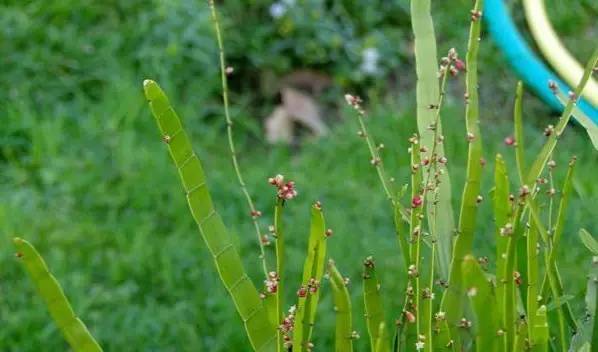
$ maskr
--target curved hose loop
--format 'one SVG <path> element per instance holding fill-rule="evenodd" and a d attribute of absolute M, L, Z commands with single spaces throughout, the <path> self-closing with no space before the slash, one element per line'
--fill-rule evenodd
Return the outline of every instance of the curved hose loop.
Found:
<path fill-rule="evenodd" d="M 532 37 L 538 46 L 544 57 L 560 77 L 571 86 L 576 86 L 582 77 L 584 70 L 583 66 L 579 63 L 567 49 L 559 38 L 550 21 L 547 14 L 544 0 L 523 0 L 524 11 L 526 20 L 530 29 Z M 598 107 L 598 84 L 595 79 L 590 78 L 584 90 L 583 95 L 594 107 Z"/>
<path fill-rule="evenodd" d="M 548 86 L 548 81 L 551 80 L 555 82 L 562 91 L 567 92 L 572 89 L 547 67 L 536 55 L 525 41 L 515 25 L 505 4 L 505 0 L 485 0 L 484 17 L 494 41 L 505 56 L 507 60 L 516 73 L 527 86 L 553 109 L 559 111 L 564 110 L 558 99 L 553 93 Z M 582 98 L 578 101 L 578 106 L 594 123 L 598 125 L 598 108 L 591 105 L 587 100 Z"/>

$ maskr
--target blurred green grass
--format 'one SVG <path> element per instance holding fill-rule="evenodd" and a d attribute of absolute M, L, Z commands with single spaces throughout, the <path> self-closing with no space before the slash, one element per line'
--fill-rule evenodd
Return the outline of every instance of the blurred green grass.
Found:
<path fill-rule="evenodd" d="M 3 35 L 20 34 L 3 48 L 14 68 L 0 73 L 2 126 L 0 133 L 0 351 L 66 350 L 66 346 L 15 259 L 9 239 L 16 234 L 34 242 L 64 287 L 73 304 L 106 350 L 148 351 L 247 350 L 241 324 L 220 283 L 187 208 L 183 193 L 141 93 L 141 80 L 147 76 L 160 79 L 191 132 L 196 151 L 203 160 L 218 209 L 240 240 L 241 252 L 253 278 L 259 279 L 258 250 L 245 206 L 230 165 L 218 103 L 215 59 L 210 27 L 202 4 L 182 1 L 174 9 L 165 2 L 152 3 L 155 8 L 135 2 L 123 8 L 109 2 L 102 6 L 63 0 L 47 6 L 41 2 L 5 4 L 0 18 Z M 307 238 L 309 205 L 318 198 L 324 205 L 328 225 L 336 231 L 328 247 L 340 270 L 351 278 L 355 317 L 362 316 L 360 281 L 361 260 L 369 254 L 377 258 L 388 313 L 400 311 L 398 298 L 404 286 L 391 217 L 351 112 L 342 108 L 343 121 L 333 127 L 331 135 L 318 141 L 307 137 L 299 148 L 263 144 L 260 122 L 255 118 L 270 106 L 254 106 L 255 98 L 238 89 L 233 94 L 237 139 L 242 151 L 239 158 L 248 184 L 264 214 L 264 226 L 271 222 L 272 192 L 265 179 L 278 172 L 296 181 L 301 195 L 289 205 L 286 215 L 289 244 L 289 276 L 298 282 Z M 574 153 L 579 160 L 560 262 L 567 292 L 581 298 L 589 255 L 577 240 L 577 228 L 598 229 L 596 214 L 598 159 L 582 131 L 572 125 L 563 137 L 555 155 L 558 180 L 564 176 L 566 162 Z M 368 97 L 369 127 L 376 140 L 385 144 L 384 161 L 399 183 L 408 177 L 407 139 L 414 130 L 413 68 L 407 60 L 399 73 L 406 75 L 398 92 L 371 91 Z M 483 43 L 481 94 L 485 155 L 489 162 L 484 175 L 485 199 L 490 199 L 493 154 L 499 151 L 512 161 L 512 151 L 501 142 L 511 131 L 511 109 L 515 80 L 489 40 Z M 461 192 L 466 154 L 463 127 L 462 81 L 452 81 L 443 116 L 456 208 Z M 595 32 L 596 6 L 583 1 L 550 14 L 567 42 L 581 59 L 590 52 L 588 36 Z M 438 4 L 435 10 L 441 53 L 453 45 L 464 51 L 468 0 L 451 5 Z M 535 154 L 544 139 L 541 128 L 554 119 L 534 96 L 526 96 L 526 128 L 528 160 Z M 493 224 L 489 200 L 482 204 L 475 254 L 493 256 Z M 332 342 L 332 307 L 329 294 L 324 293 L 314 343 L 322 350 Z M 164 43 L 158 39 L 191 29 L 189 46 L 169 54 L 156 50 Z M 83 51 L 88 40 L 95 42 L 93 54 Z M 363 319 L 356 319 L 356 329 L 365 335 Z M 358 350 L 366 349 L 364 338 L 355 345 Z M 73 16 L 72 8 L 88 10 Z"/>

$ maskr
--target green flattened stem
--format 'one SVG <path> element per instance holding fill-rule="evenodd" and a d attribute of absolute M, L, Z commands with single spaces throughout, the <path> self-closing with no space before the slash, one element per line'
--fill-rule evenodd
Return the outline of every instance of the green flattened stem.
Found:
<path fill-rule="evenodd" d="M 378 329 L 378 335 L 374 350 L 376 352 L 390 352 L 390 345 L 388 340 L 386 324 L 383 322 L 381 322 Z"/>
<path fill-rule="evenodd" d="M 273 295 L 275 303 L 276 320 L 280 322 L 282 319 L 284 303 L 284 296 L 283 285 L 285 276 L 284 272 L 285 268 L 285 244 L 283 227 L 282 222 L 282 217 L 284 206 L 284 200 L 280 198 L 277 198 L 274 215 L 274 224 L 276 239 L 275 244 L 276 266 L 276 271 L 278 278 L 278 289 Z M 278 332 L 278 352 L 282 351 L 283 347 L 283 337 L 280 329 Z M 268 305 L 268 311 L 271 317 L 273 309 Z"/>
<path fill-rule="evenodd" d="M 515 140 L 516 142 L 515 149 L 517 170 L 519 178 L 521 184 L 525 184 L 525 169 L 524 146 L 523 125 L 522 121 L 523 109 L 523 85 L 520 80 L 517 85 L 516 91 L 516 95 L 514 107 L 514 124 Z"/>
<path fill-rule="evenodd" d="M 506 309 L 505 304 L 507 285 L 507 281 L 513 279 L 506 276 L 505 268 L 507 263 L 508 233 L 512 228 L 512 224 L 510 224 L 511 212 L 511 208 L 509 200 L 509 181 L 506 166 L 504 160 L 500 154 L 497 154 L 495 161 L 495 172 L 494 179 L 495 183 L 493 204 L 496 232 L 496 277 L 497 287 L 496 294 L 498 303 L 497 308 L 500 318 L 500 324 L 510 347 L 512 344 L 513 331 L 504 331 L 508 321 L 514 320 L 513 311 L 510 309 Z"/>
<path fill-rule="evenodd" d="M 223 283 L 229 293 L 244 324 L 252 347 L 257 351 L 275 351 L 277 331 L 275 326 L 270 322 L 267 312 L 256 288 L 245 272 L 241 259 L 235 248 L 234 243 L 220 216 L 214 208 L 201 162 L 193 151 L 190 141 L 168 99 L 158 84 L 150 80 L 144 80 L 144 87 L 145 94 L 162 136 L 163 141 L 167 144 L 170 154 L 179 174 L 187 199 L 191 213 L 197 224 L 200 232 L 213 258 L 216 267 Z"/>
<path fill-rule="evenodd" d="M 386 338 L 386 331 L 380 331 L 385 329 L 384 318 L 384 312 L 380 290 L 380 284 L 376 272 L 374 258 L 369 257 L 364 260 L 363 289 L 365 312 L 368 332 L 370 339 L 371 351 L 378 351 L 378 345 L 381 351 L 389 351 L 390 347 L 389 342 Z"/>
<path fill-rule="evenodd" d="M 476 318 L 473 324 L 472 323 L 475 333 L 475 339 L 476 351 L 483 352 L 499 351 L 503 350 L 503 339 L 498 332 L 499 328 L 499 317 L 496 298 L 493 293 L 493 288 L 491 284 L 485 276 L 475 257 L 471 255 L 467 255 L 462 262 L 462 269 L 464 281 L 464 286 L 467 291 L 467 295 L 471 301 Z"/>
<path fill-rule="evenodd" d="M 538 227 L 535 222 L 530 219 L 531 222 L 527 237 L 527 277 L 528 281 L 527 290 L 527 299 L 526 308 L 528 320 L 528 333 L 530 341 L 530 345 L 533 346 L 539 341 L 535 335 L 536 321 L 538 306 L 538 244 Z"/>
<path fill-rule="evenodd" d="M 528 344 L 528 340 L 527 342 L 528 336 L 527 334 L 528 330 L 527 323 L 522 320 L 517 323 L 516 328 L 517 326 L 517 331 L 515 336 L 514 347 L 513 351 L 518 352 L 525 352 L 529 351 Z"/>
<path fill-rule="evenodd" d="M 320 291 L 319 287 L 324 271 L 326 252 L 326 233 L 324 217 L 320 206 L 317 204 L 311 207 L 311 220 L 307 254 L 304 264 L 302 280 L 302 284 L 300 289 L 304 294 L 299 295 L 295 319 L 295 326 L 293 332 L 293 352 L 303 351 L 310 341 L 315 319 L 317 307 Z"/>
<path fill-rule="evenodd" d="M 335 266 L 334 261 L 330 260 L 328 263 L 328 273 L 330 278 L 330 282 L 333 292 L 333 299 L 335 307 L 336 318 L 335 341 L 335 352 L 349 352 L 353 351 L 353 346 L 354 332 L 352 329 L 352 318 L 350 297 L 346 285 L 345 281 Z"/>
<path fill-rule="evenodd" d="M 553 133 L 549 137 L 531 167 L 527 175 L 526 182 L 528 185 L 532 185 L 541 174 L 553 151 L 570 118 L 576 104 L 576 100 L 580 95 L 588 81 L 594 69 L 598 64 L 598 48 L 596 48 L 586 66 L 581 80 L 574 92 L 574 96 L 570 98 L 565 107 L 557 125 Z"/>
<path fill-rule="evenodd" d="M 534 321 L 534 325 L 533 329 L 534 333 L 534 343 L 531 347 L 531 352 L 541 352 L 548 351 L 549 330 L 547 318 L 547 311 L 546 306 L 542 305 L 537 310 Z"/>
<path fill-rule="evenodd" d="M 549 274 L 554 276 L 553 279 L 558 296 L 563 296 L 563 290 L 560 276 L 556 264 L 556 258 L 566 219 L 566 213 L 569 201 L 569 196 L 572 190 L 572 181 L 576 159 L 572 158 L 569 164 L 568 170 L 562 188 L 557 217 L 552 238 L 552 244 L 548 256 L 548 261 L 547 268 L 551 269 L 545 273 L 541 288 L 541 296 L 544 302 L 547 302 L 551 292 L 551 286 L 549 283 Z M 577 325 L 570 306 L 568 302 L 564 302 L 564 313 L 571 328 L 577 331 Z"/>
<path fill-rule="evenodd" d="M 432 148 L 435 132 L 428 128 L 436 122 L 436 110 L 429 107 L 438 104 L 440 92 L 438 76 L 438 66 L 436 42 L 433 21 L 431 15 L 431 0 L 411 0 L 411 10 L 412 28 L 414 36 L 417 82 L 416 90 L 417 100 L 417 121 L 419 134 L 421 138 L 421 145 Z M 445 172 L 440 178 L 439 188 L 437 198 L 437 208 L 443 210 L 434 215 L 431 197 L 427 202 L 428 221 L 434 218 L 436 222 L 438 248 L 437 252 L 438 276 L 445 281 L 448 277 L 452 247 L 453 231 L 455 227 L 451 199 L 451 191 L 449 173 Z M 436 151 L 439 156 L 445 155 L 443 144 L 437 144 Z M 442 135 L 441 122 L 439 118 L 435 131 L 438 136 Z M 429 197 L 436 196 L 430 193 Z"/>
<path fill-rule="evenodd" d="M 481 26 L 481 19 L 473 20 L 476 16 L 472 16 L 467 53 L 466 94 L 468 94 L 468 103 L 466 107 L 466 118 L 467 138 L 469 142 L 466 181 L 463 192 L 458 227 L 458 234 L 453 252 L 448 288 L 445 292 L 442 301 L 441 306 L 446 315 L 457 350 L 461 350 L 458 335 L 457 321 L 462 317 L 463 305 L 462 278 L 461 263 L 463 259 L 472 249 L 478 202 L 478 197 L 480 193 L 480 182 L 482 170 L 481 160 L 482 156 L 482 144 L 479 126 L 479 112 L 477 63 Z M 481 13 L 483 6 L 483 0 L 477 0 L 473 8 L 474 13 Z"/>
<path fill-rule="evenodd" d="M 83 322 L 77 317 L 62 289 L 55 277 L 52 275 L 43 259 L 32 245 L 28 242 L 20 238 L 14 238 L 14 243 L 17 250 L 17 254 L 35 286 L 36 290 L 43 300 L 47 307 L 54 321 L 73 350 L 77 352 L 98 352 L 102 350 Z"/>

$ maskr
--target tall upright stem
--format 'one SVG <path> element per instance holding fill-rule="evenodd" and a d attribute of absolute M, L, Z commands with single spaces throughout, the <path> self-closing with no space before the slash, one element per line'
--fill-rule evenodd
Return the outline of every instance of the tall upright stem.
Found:
<path fill-rule="evenodd" d="M 260 250 L 260 258 L 262 263 L 262 267 L 265 277 L 268 277 L 268 272 L 264 246 L 262 239 L 262 234 L 257 220 L 259 213 L 256 209 L 252 198 L 247 188 L 241 173 L 237 157 L 233 136 L 233 123 L 230 116 L 229 107 L 227 73 L 223 42 L 216 8 L 213 0 L 209 0 L 209 4 L 218 46 L 222 89 L 222 96 L 224 109 L 224 113 L 227 126 L 227 133 L 228 141 L 232 162 L 239 185 L 249 207 Z"/>

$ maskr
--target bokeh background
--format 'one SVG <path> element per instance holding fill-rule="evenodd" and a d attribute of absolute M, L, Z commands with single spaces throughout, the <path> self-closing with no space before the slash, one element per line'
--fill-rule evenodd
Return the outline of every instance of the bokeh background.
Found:
<path fill-rule="evenodd" d="M 248 351 L 242 326 L 220 282 L 185 204 L 182 190 L 143 97 L 141 83 L 145 77 L 161 82 L 190 131 L 195 149 L 204 162 L 216 204 L 239 241 L 240 250 L 252 277 L 259 279 L 257 242 L 229 160 L 222 113 L 216 47 L 207 4 L 204 0 L 103 1 L 83 0 L 4 0 L 0 5 L 0 314 L 0 351 L 60 351 L 68 348 L 14 257 L 10 238 L 19 234 L 37 245 L 79 313 L 107 351 Z M 278 0 L 219 1 L 228 63 L 236 69 L 230 79 L 233 116 L 241 166 L 259 208 L 264 212 L 263 227 L 272 222 L 273 195 L 265 179 L 279 172 L 296 181 L 301 196 L 289 204 L 285 219 L 289 242 L 289 279 L 299 282 L 308 229 L 308 205 L 318 198 L 325 206 L 328 224 L 335 232 L 328 249 L 340 268 L 351 280 L 356 329 L 365 337 L 359 280 L 362 260 L 367 254 L 377 257 L 389 322 L 399 311 L 403 269 L 394 236 L 392 219 L 362 140 L 356 136 L 357 123 L 343 102 L 344 91 L 356 92 L 365 98 L 370 132 L 386 146 L 382 154 L 388 169 L 401 185 L 408 180 L 407 138 L 415 131 L 414 63 L 408 0 Z M 579 163 L 560 261 L 568 296 L 581 298 L 589 256 L 577 238 L 577 228 L 598 229 L 596 213 L 598 158 L 581 129 L 570 126 L 555 153 L 557 181 L 562 179 L 569 156 L 578 155 Z M 302 70 L 317 72 L 329 84 L 314 96 L 330 133 L 318 139 L 301 129 L 290 144 L 265 142 L 264 119 L 280 101 L 280 89 L 290 75 Z M 512 161 L 513 151 L 501 142 L 512 131 L 511 114 L 516 79 L 490 39 L 484 34 L 480 58 L 481 113 L 486 157 L 490 162 L 497 151 Z M 598 3 L 592 0 L 569 1 L 546 0 L 550 18 L 569 49 L 582 61 L 587 60 L 598 35 Z M 454 195 L 461 195 L 465 163 L 463 77 L 450 80 L 443 116 Z M 432 2 L 440 56 L 454 46 L 464 57 L 471 0 Z M 525 95 L 525 121 L 529 159 L 543 142 L 543 127 L 556 121 L 555 115 L 532 95 Z M 483 203 L 478 222 L 476 254 L 493 256 L 493 225 L 489 202 Z M 314 341 L 318 350 L 329 350 L 332 337 L 332 306 L 328 292 L 324 294 Z M 484 174 L 484 197 L 490 199 L 492 161 Z M 520 29 L 525 27 L 518 1 L 509 1 Z M 360 340 L 356 349 L 364 351 L 366 339 Z"/>

